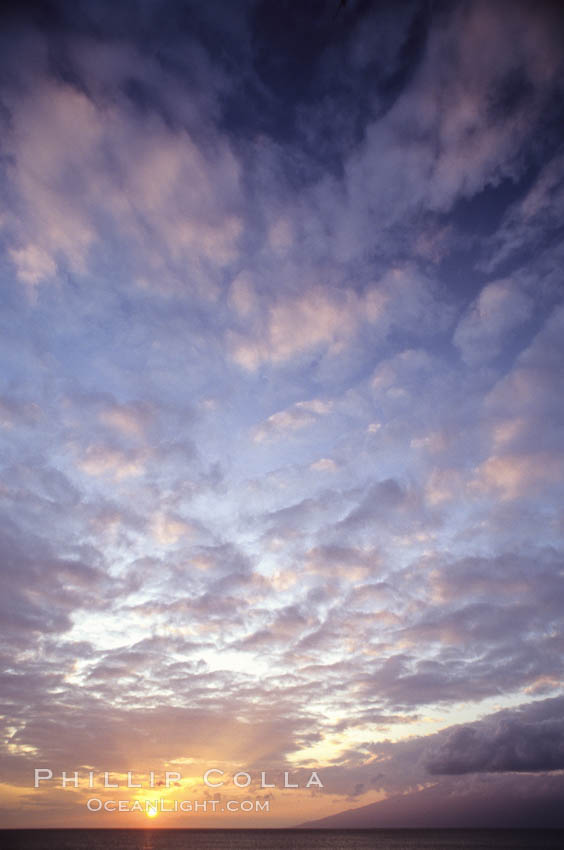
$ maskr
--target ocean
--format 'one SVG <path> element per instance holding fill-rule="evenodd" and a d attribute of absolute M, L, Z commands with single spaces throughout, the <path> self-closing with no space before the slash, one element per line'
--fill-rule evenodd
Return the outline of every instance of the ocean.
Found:
<path fill-rule="evenodd" d="M 90 829 L 42 830 L 0 830 L 0 850 L 370 850 L 484 850 L 560 850 L 564 845 L 564 830 L 457 830 L 453 829 L 433 830 L 429 829 L 357 830 L 264 830 L 130 829 Z"/>

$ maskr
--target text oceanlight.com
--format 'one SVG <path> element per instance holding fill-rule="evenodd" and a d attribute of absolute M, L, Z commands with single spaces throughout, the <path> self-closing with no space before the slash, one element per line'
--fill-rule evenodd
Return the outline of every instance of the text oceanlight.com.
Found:
<path fill-rule="evenodd" d="M 212 800 L 177 800 L 163 799 L 139 801 L 121 800 L 102 800 L 98 798 L 92 798 L 87 801 L 87 808 L 92 812 L 137 812 L 152 815 L 159 813 L 189 812 L 198 813 L 239 812 L 270 812 L 270 800 L 230 800 L 226 801 Z"/>

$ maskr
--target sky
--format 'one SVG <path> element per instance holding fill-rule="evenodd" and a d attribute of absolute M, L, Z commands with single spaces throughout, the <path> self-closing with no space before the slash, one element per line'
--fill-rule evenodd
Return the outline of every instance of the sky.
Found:
<path fill-rule="evenodd" d="M 564 487 L 564 242 L 564 15 L 556 2 L 505 2 L 185 0 L 51 2 L 21 2 L 4 12 L 0 29 L 0 423 L 1 681 L 0 826 L 140 826 L 144 814 L 88 812 L 88 798 L 152 799 L 153 790 L 100 789 L 100 775 L 182 773 L 166 799 L 269 800 L 269 813 L 159 814 L 161 826 L 290 826 L 351 811 L 346 825 L 435 825 L 449 813 L 450 825 L 561 825 L 564 787 Z M 202 782 L 207 768 L 225 770 L 225 785 L 215 791 Z M 81 786 L 60 788 L 61 771 L 80 772 Z M 241 769 L 252 775 L 249 788 L 234 788 L 232 776 Z M 53 780 L 33 788 L 35 768 L 53 770 Z M 314 769 L 324 785 L 304 787 Z M 283 789 L 285 770 L 300 788 Z M 260 789 L 261 770 L 276 788 Z M 95 790 L 81 781 L 93 770 Z"/>

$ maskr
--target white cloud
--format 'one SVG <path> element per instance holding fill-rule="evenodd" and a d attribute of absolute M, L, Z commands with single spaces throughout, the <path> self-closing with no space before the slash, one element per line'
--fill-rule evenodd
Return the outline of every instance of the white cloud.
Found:
<path fill-rule="evenodd" d="M 146 452 L 138 452 L 128 453 L 118 449 L 101 445 L 91 444 L 77 462 L 77 467 L 90 476 L 109 476 L 118 481 L 132 477 L 138 477 L 145 471 Z"/>
<path fill-rule="evenodd" d="M 333 472 L 337 469 L 337 465 L 333 459 L 324 457 L 312 463 L 309 468 L 313 471 L 320 472 Z"/>
<path fill-rule="evenodd" d="M 533 309 L 532 299 L 526 294 L 520 291 L 511 280 L 505 279 L 493 282 L 484 287 L 475 301 L 469 308 L 456 327 L 453 339 L 454 343 L 459 349 L 464 360 L 470 365 L 486 362 L 494 357 L 500 352 L 509 333 L 522 325 L 531 317 Z"/>
<path fill-rule="evenodd" d="M 299 430 L 315 423 L 319 418 L 328 414 L 332 408 L 332 402 L 319 399 L 315 399 L 307 401 L 300 401 L 285 410 L 272 414 L 269 418 L 253 429 L 253 441 L 260 442 L 277 439 L 287 433 Z"/>

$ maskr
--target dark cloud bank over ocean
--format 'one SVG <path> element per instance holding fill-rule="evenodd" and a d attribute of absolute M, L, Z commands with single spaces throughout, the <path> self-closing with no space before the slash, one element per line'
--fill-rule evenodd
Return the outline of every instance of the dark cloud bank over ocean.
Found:
<path fill-rule="evenodd" d="M 144 0 L 120 3 L 51 1 L 4 5 L 0 33 L 0 562 L 1 826 L 83 825 L 87 788 L 74 795 L 30 787 L 34 767 L 142 773 L 181 764 L 195 796 L 208 793 L 200 778 L 207 766 L 251 770 L 255 796 L 261 771 L 320 770 L 325 788 L 273 793 L 269 826 L 564 826 L 564 486 L 564 134 L 564 15 L 560 4 L 544 2 L 293 2 Z"/>

